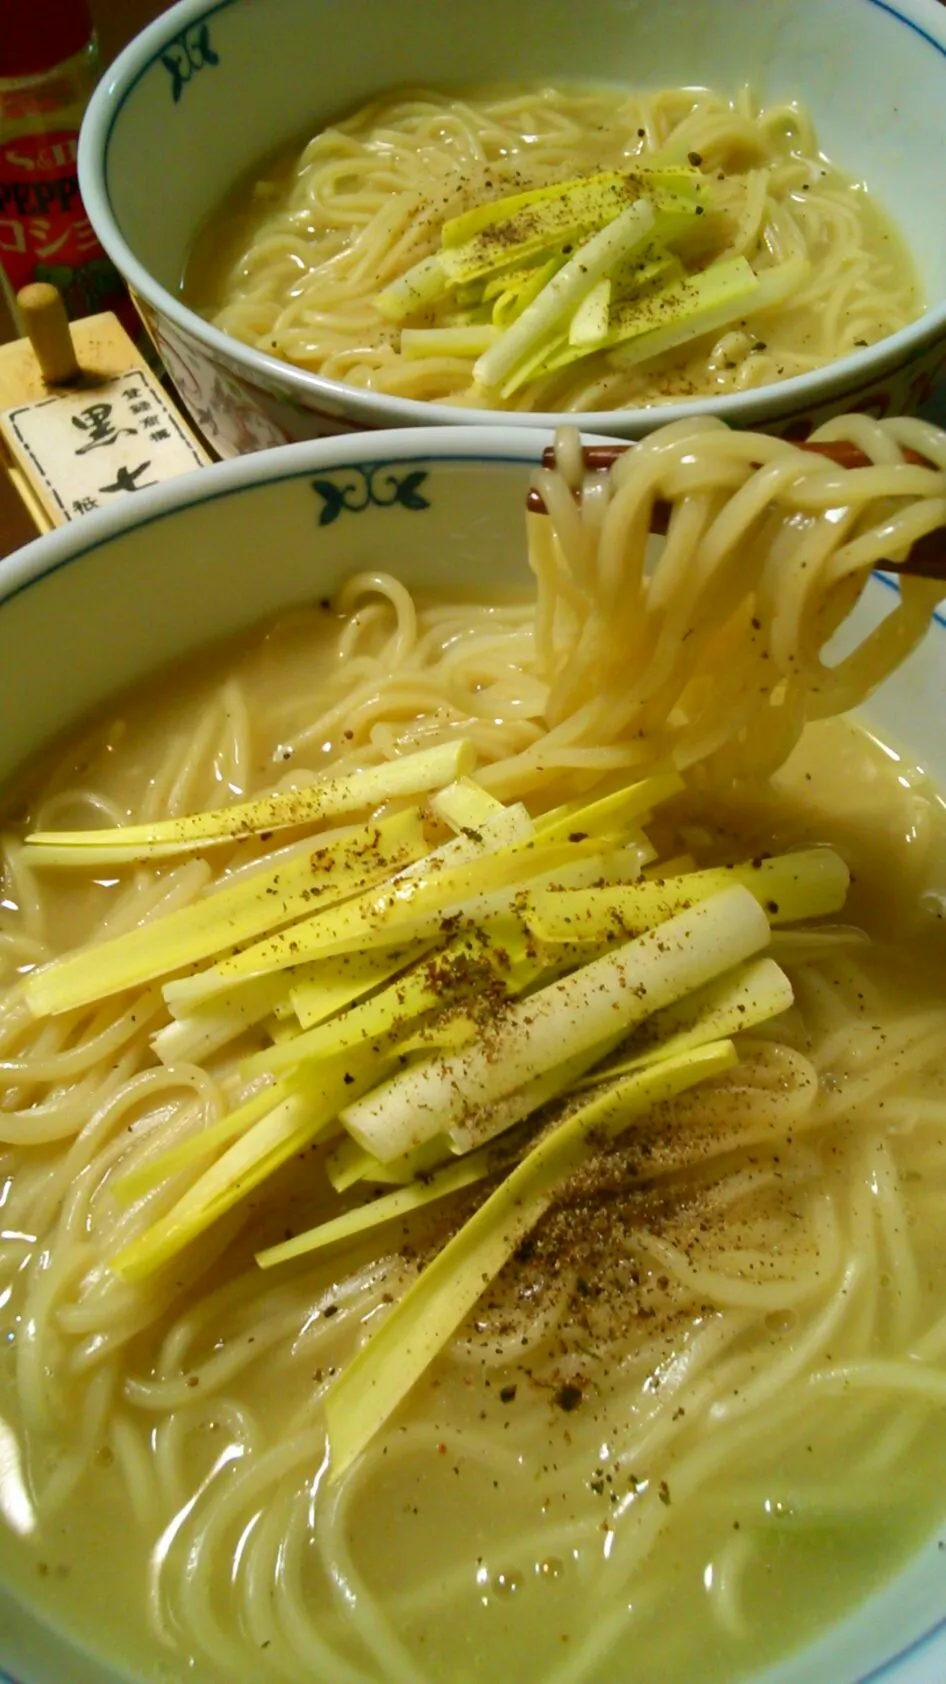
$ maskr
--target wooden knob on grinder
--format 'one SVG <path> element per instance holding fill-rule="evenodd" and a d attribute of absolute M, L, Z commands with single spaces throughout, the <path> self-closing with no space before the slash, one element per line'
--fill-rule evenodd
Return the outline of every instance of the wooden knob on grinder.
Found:
<path fill-rule="evenodd" d="M 21 289 L 17 296 L 17 304 L 29 339 L 44 379 L 50 385 L 65 385 L 77 378 L 80 372 L 64 303 L 58 290 L 48 282 L 34 282 Z"/>

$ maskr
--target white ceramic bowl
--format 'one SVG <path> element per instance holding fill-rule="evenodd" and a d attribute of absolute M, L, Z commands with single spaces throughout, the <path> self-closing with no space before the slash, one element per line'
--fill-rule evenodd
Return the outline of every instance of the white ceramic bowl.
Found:
<path fill-rule="evenodd" d="M 712 409 L 734 424 L 803 430 L 830 415 L 860 408 L 876 414 L 914 412 L 946 369 L 946 247 L 940 226 L 946 188 L 946 9 L 935 0 L 606 0 L 583 6 L 569 0 L 391 0 L 184 0 L 139 37 L 118 61 L 92 101 L 80 143 L 80 177 L 85 204 L 103 244 L 129 283 L 162 356 L 209 439 L 224 457 L 278 442 L 365 428 L 469 422 L 469 410 L 369 393 L 292 367 L 214 330 L 181 302 L 177 288 L 194 234 L 244 170 L 266 153 L 335 118 L 383 88 L 402 83 L 581 80 L 650 86 L 704 83 L 728 91 L 748 82 L 766 100 L 802 99 L 810 109 L 826 153 L 853 176 L 865 180 L 900 223 L 918 265 L 929 308 L 916 324 L 819 372 L 750 392 L 664 408 L 600 412 L 582 418 L 587 428 L 633 438 L 681 415 Z M 548 428 L 551 416 L 478 412 L 478 420 Z"/>
<path fill-rule="evenodd" d="M 529 589 L 524 546 L 523 503 L 528 474 L 547 439 L 511 428 L 402 431 L 304 444 L 195 473 L 39 541 L 0 565 L 0 785 L 26 756 L 116 691 L 171 660 L 288 606 L 325 595 L 349 574 L 379 561 L 413 586 L 455 585 L 457 589 Z M 933 1539 L 895 1580 L 813 1646 L 773 1668 L 752 1684 L 939 1684 L 946 1678 L 946 1560 Z M 906 665 L 871 702 L 866 720 L 883 738 L 903 744 L 946 788 L 946 745 L 941 726 L 946 677 L 946 619 L 941 620 Z M 0 1677 L 21 1684 L 120 1684 L 115 1674 L 69 1645 L 0 1587 Z M 891 583 L 876 579 L 858 611 L 866 627 L 889 608 Z M 8 1442 L 0 1432 L 0 1499 L 11 1465 Z M 395 493 L 408 474 L 420 495 L 401 503 Z M 316 482 L 335 484 L 338 496 L 327 499 Z M 339 512 L 323 524 L 328 507 Z"/>

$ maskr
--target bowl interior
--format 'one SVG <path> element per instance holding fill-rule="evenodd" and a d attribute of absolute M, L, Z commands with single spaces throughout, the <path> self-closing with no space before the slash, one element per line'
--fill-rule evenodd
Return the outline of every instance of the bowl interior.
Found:
<path fill-rule="evenodd" d="M 565 0 L 456 0 L 447 19 L 437 0 L 349 0 L 344 7 L 321 0 L 187 0 L 130 48 L 100 106 L 89 171 L 102 174 L 113 215 L 134 255 L 161 285 L 175 292 L 193 235 L 239 176 L 267 151 L 317 129 L 387 86 L 564 80 L 644 86 L 706 84 L 727 92 L 747 83 L 768 103 L 800 98 L 809 106 L 826 153 L 855 178 L 866 182 L 900 224 L 918 264 L 929 304 L 946 299 L 946 249 L 929 208 L 942 200 L 946 175 L 941 116 L 946 84 L 946 20 L 931 0 L 833 0 L 772 0 L 748 7 L 743 0 L 665 0 L 649 7 L 634 0 L 600 0 L 590 9 Z"/>
<path fill-rule="evenodd" d="M 168 661 L 291 604 L 322 597 L 351 572 L 382 563 L 414 587 L 436 585 L 460 593 L 524 593 L 530 585 L 524 556 L 523 499 L 528 473 L 545 440 L 538 434 L 457 428 L 442 432 L 393 433 L 296 447 L 217 467 L 145 494 L 121 512 L 92 517 L 37 544 L 0 568 L 0 781 L 41 744 L 117 690 Z M 923 1684 L 946 1675 L 946 1636 L 936 1634 L 944 1597 L 945 1562 L 933 1539 L 896 1580 L 802 1655 L 790 1658 L 765 1675 L 764 1684 L 862 1684 L 882 1677 L 898 1684 Z M 867 720 L 880 735 L 902 745 L 946 786 L 946 745 L 939 725 L 946 665 L 946 620 L 872 703 Z M 107 1675 L 44 1631 L 36 1615 L 0 1586 L 0 1660 L 22 1684 L 90 1683 Z M 876 581 L 858 611 L 867 626 L 890 608 L 892 585 Z M 412 498 L 404 503 L 396 493 L 411 475 Z M 31 1575 L 34 1598 L 41 1582 Z"/>
<path fill-rule="evenodd" d="M 544 440 L 508 434 L 499 463 L 482 453 L 483 434 L 469 429 L 450 429 L 450 445 L 427 457 L 413 435 L 387 434 L 383 446 L 366 435 L 314 452 L 306 446 L 284 448 L 253 473 L 251 460 L 220 473 L 190 475 L 126 509 L 123 523 L 92 515 L 0 567 L 0 783 L 59 730 L 146 673 L 216 639 L 226 638 L 289 605 L 328 596 L 351 571 L 383 565 L 421 588 L 453 589 L 467 597 L 481 589 L 485 556 L 497 590 L 527 594 L 523 518 L 526 478 Z M 392 499 L 409 473 L 417 508 Z M 336 509 L 319 488 L 337 488 Z M 36 652 L 41 651 L 43 683 L 37 683 Z"/>

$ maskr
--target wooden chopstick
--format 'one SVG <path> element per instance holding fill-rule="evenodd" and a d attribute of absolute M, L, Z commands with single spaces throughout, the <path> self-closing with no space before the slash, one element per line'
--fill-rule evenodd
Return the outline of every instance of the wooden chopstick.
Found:
<path fill-rule="evenodd" d="M 885 571 L 946 581 L 946 530 L 939 529 L 920 538 L 912 547 L 908 558 L 902 562 L 883 562 L 876 564 Z M 797 447 L 824 456 L 844 469 L 871 466 L 870 459 L 855 445 L 847 441 L 824 443 L 794 441 Z M 617 442 L 613 444 L 582 446 L 583 463 L 589 471 L 609 469 L 633 445 Z M 670 504 L 658 500 L 652 508 L 651 531 L 659 535 L 666 534 L 670 513 Z M 546 514 L 547 510 L 538 490 L 530 487 L 527 497 L 527 507 L 530 513 Z M 935 466 L 918 452 L 906 448 L 903 453 L 904 462 L 929 468 Z M 543 451 L 542 466 L 550 469 L 555 467 L 555 450 L 550 446 Z"/>

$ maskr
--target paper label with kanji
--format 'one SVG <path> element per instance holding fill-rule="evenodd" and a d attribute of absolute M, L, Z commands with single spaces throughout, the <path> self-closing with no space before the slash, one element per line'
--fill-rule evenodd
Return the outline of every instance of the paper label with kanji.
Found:
<path fill-rule="evenodd" d="M 0 418 L 0 428 L 11 452 L 58 523 L 107 506 L 208 461 L 158 386 L 143 369 L 135 368 L 120 376 L 80 390 L 64 392 L 8 410 Z"/>

